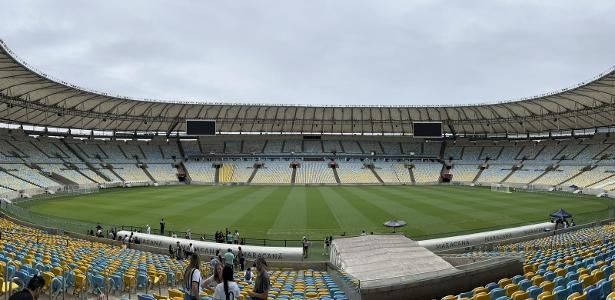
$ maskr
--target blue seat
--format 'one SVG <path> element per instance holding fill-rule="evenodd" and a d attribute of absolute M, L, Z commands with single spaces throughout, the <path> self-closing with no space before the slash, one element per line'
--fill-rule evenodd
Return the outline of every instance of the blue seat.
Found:
<path fill-rule="evenodd" d="M 583 292 L 583 290 L 581 284 L 576 281 L 572 281 L 568 283 L 567 287 L 570 291 L 570 293 L 579 292 L 581 295 Z"/>
<path fill-rule="evenodd" d="M 499 287 L 498 283 L 492 282 L 488 284 L 484 287 L 489 291 L 493 290 L 494 289 Z"/>
<path fill-rule="evenodd" d="M 519 289 L 523 291 L 527 291 L 528 288 L 533 285 L 532 284 L 531 281 L 527 279 L 522 279 L 524 280 L 519 281 L 518 286 L 519 284 Z"/>
<path fill-rule="evenodd" d="M 527 290 L 528 294 L 529 297 L 534 299 L 538 299 L 538 295 L 542 292 L 542 288 L 541 287 L 533 286 Z"/>
<path fill-rule="evenodd" d="M 524 277 L 520 275 L 517 275 L 512 278 L 512 282 L 515 284 L 518 284 L 522 279 L 523 281 Z"/>
<path fill-rule="evenodd" d="M 568 281 L 563 277 L 559 276 L 555 278 L 554 281 L 555 286 L 559 286 L 566 287 Z"/>
<path fill-rule="evenodd" d="M 496 287 L 489 292 L 490 300 L 496 300 L 501 297 L 504 296 L 505 296 L 505 290 L 501 288 L 497 287 Z"/>
<path fill-rule="evenodd" d="M 139 300 L 155 300 L 155 299 L 152 295 L 146 294 L 139 294 L 141 295 L 137 295 L 138 299 Z"/>
<path fill-rule="evenodd" d="M 600 300 L 601 298 L 601 291 L 599 287 L 592 286 L 592 288 L 587 289 L 586 296 L 586 300 Z"/>
<path fill-rule="evenodd" d="M 506 296 L 501 296 L 503 297 L 500 297 L 494 300 L 512 300 L 510 298 Z"/>
<path fill-rule="evenodd" d="M 602 299 L 606 298 L 607 295 L 612 292 L 612 289 L 613 281 L 611 280 L 607 281 L 605 281 L 598 285 L 601 291 L 601 297 Z"/>
<path fill-rule="evenodd" d="M 556 292 L 554 288 L 554 290 L 555 300 L 566 300 L 570 293 L 569 289 L 561 289 L 557 291 Z"/>

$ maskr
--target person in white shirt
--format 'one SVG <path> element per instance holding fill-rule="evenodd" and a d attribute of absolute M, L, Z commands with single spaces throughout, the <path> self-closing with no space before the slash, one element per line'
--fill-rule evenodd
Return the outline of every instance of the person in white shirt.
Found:
<path fill-rule="evenodd" d="M 147 234 L 151 234 L 151 227 L 148 225 L 146 225 L 146 232 Z"/>
<path fill-rule="evenodd" d="M 192 254 L 190 257 L 190 262 L 185 271 L 184 272 L 184 283 L 183 281 L 184 299 L 189 300 L 200 299 L 201 285 L 201 276 L 199 268 L 200 266 L 200 260 L 198 254 Z"/>
<path fill-rule="evenodd" d="M 237 284 L 233 280 L 233 270 L 231 266 L 225 266 L 223 270 L 223 282 L 218 284 L 215 288 L 213 296 L 213 300 L 232 300 L 239 299 L 240 290 Z"/>

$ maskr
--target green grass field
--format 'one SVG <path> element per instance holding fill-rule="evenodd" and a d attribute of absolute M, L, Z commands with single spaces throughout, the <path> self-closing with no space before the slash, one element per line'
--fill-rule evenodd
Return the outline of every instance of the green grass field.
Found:
<path fill-rule="evenodd" d="M 86 195 L 32 201 L 22 204 L 35 213 L 111 225 L 123 225 L 144 226 L 148 224 L 157 229 L 160 218 L 164 217 L 167 222 L 167 231 L 184 231 L 189 228 L 195 233 L 211 234 L 226 227 L 239 230 L 243 238 L 298 239 L 305 234 L 318 241 L 326 235 L 359 234 L 363 229 L 377 233 L 391 231 L 382 226 L 383 222 L 392 219 L 404 219 L 410 224 L 402 230 L 409 238 L 422 239 L 506 227 L 548 220 L 548 214 L 561 207 L 575 215 L 577 223 L 608 217 L 612 210 L 612 200 L 590 196 L 582 196 L 565 193 L 527 192 L 501 193 L 491 192 L 489 188 L 482 188 L 443 186 L 333 186 L 329 187 L 281 186 L 211 186 L 184 185 L 165 187 L 114 189 Z"/>

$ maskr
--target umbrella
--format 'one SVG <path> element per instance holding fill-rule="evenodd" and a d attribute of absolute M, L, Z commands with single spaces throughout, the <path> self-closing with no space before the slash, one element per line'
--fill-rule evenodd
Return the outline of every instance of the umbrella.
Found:
<path fill-rule="evenodd" d="M 406 221 L 400 220 L 390 220 L 384 223 L 385 228 L 386 227 L 390 227 L 394 229 L 393 232 L 395 232 L 395 229 L 399 227 L 403 227 L 403 226 L 407 225 Z"/>
<path fill-rule="evenodd" d="M 551 217 L 559 219 L 571 218 L 573 216 L 561 208 L 559 210 L 550 214 Z"/>

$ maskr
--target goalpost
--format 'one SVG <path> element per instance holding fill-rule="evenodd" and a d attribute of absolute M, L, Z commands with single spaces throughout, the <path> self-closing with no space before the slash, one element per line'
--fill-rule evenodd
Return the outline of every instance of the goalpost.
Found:
<path fill-rule="evenodd" d="M 491 184 L 491 190 L 492 192 L 496 192 L 511 193 L 510 186 L 506 184 Z"/>

